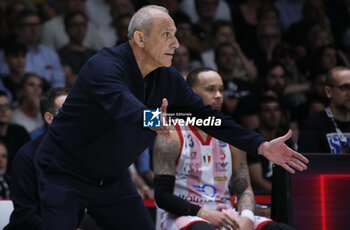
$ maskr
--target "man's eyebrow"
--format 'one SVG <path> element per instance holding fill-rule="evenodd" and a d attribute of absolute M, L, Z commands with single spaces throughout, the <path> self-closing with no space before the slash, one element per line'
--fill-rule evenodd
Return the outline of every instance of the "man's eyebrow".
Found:
<path fill-rule="evenodd" d="M 170 28 L 168 27 L 164 29 L 167 31 L 175 31 L 176 33 L 177 29 L 175 28 Z"/>

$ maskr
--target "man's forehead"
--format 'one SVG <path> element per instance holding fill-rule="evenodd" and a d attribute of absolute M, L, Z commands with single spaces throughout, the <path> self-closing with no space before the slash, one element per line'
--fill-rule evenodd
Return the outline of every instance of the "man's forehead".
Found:
<path fill-rule="evenodd" d="M 162 28 L 162 29 L 171 30 L 176 30 L 175 24 L 173 20 L 168 14 L 162 12 L 153 15 L 153 24 L 158 26 Z"/>
<path fill-rule="evenodd" d="M 198 78 L 199 82 L 200 85 L 206 87 L 204 86 L 215 85 L 219 84 L 222 85 L 223 84 L 220 75 L 214 71 L 206 71 L 198 74 Z"/>

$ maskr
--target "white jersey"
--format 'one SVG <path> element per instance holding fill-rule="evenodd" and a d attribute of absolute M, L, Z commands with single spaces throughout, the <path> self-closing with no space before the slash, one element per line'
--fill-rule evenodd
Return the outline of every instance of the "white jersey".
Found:
<path fill-rule="evenodd" d="M 232 161 L 230 148 L 228 144 L 220 141 L 208 135 L 204 141 L 194 126 L 185 127 L 175 126 L 180 139 L 181 145 L 181 150 L 176 161 L 176 171 L 174 191 L 173 194 L 190 202 L 209 209 L 227 212 L 236 219 L 240 218 L 238 212 L 235 211 L 230 200 L 231 196 L 229 192 L 228 188 L 232 174 Z M 185 216 L 177 217 L 159 208 L 161 215 L 161 229 L 174 230 L 185 229 L 192 223 L 200 221 L 207 222 L 206 220 L 196 216 Z M 271 221 L 265 218 L 261 219 L 267 223 Z"/>

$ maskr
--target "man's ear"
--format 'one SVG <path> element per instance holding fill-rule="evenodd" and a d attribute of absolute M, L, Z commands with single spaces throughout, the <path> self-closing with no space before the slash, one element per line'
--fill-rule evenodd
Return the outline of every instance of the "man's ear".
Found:
<path fill-rule="evenodd" d="M 133 38 L 136 43 L 140 48 L 144 48 L 145 35 L 140 31 L 135 31 L 133 37 Z"/>
<path fill-rule="evenodd" d="M 325 93 L 328 99 L 330 99 L 332 96 L 332 91 L 331 87 L 327 86 L 325 86 L 324 91 L 325 89 Z"/>
<path fill-rule="evenodd" d="M 45 124 L 46 122 L 49 126 L 51 124 L 54 117 L 54 115 L 53 114 L 49 112 L 45 112 L 44 115 Z"/>

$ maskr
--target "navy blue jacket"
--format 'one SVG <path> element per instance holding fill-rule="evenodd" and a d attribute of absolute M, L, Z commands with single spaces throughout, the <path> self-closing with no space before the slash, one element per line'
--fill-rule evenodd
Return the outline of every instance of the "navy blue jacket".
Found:
<path fill-rule="evenodd" d="M 11 215 L 9 225 L 3 229 L 6 230 L 19 230 L 23 229 L 30 230 L 38 230 L 42 229 L 42 220 L 40 212 L 40 205 L 38 193 L 38 186 L 36 172 L 34 165 L 34 156 L 42 138 L 40 135 L 39 137 L 25 144 L 19 149 L 13 162 L 13 168 L 10 186 L 11 190 L 11 194 L 10 196 L 14 205 L 14 210 Z"/>
<path fill-rule="evenodd" d="M 87 61 L 80 71 L 79 76 L 59 113 L 54 119 L 38 150 L 38 163 L 40 163 L 40 154 L 47 153 L 53 154 L 53 161 L 76 175 L 99 178 L 104 177 L 119 177 L 131 163 L 135 161 L 140 153 L 153 142 L 156 132 L 142 126 L 143 110 L 149 108 L 155 109 L 161 105 L 163 98 L 167 98 L 169 104 L 167 112 L 177 112 L 190 113 L 198 118 L 205 118 L 212 116 L 222 119 L 222 126 L 218 128 L 201 128 L 207 133 L 250 153 L 256 153 L 257 147 L 265 140 L 261 135 L 243 128 L 229 118 L 224 116 L 218 111 L 214 110 L 209 106 L 205 106 L 201 98 L 192 91 L 178 71 L 172 67 L 168 68 L 162 67 L 153 71 L 143 78 L 129 43 L 128 42 L 116 47 L 103 49 Z"/>

